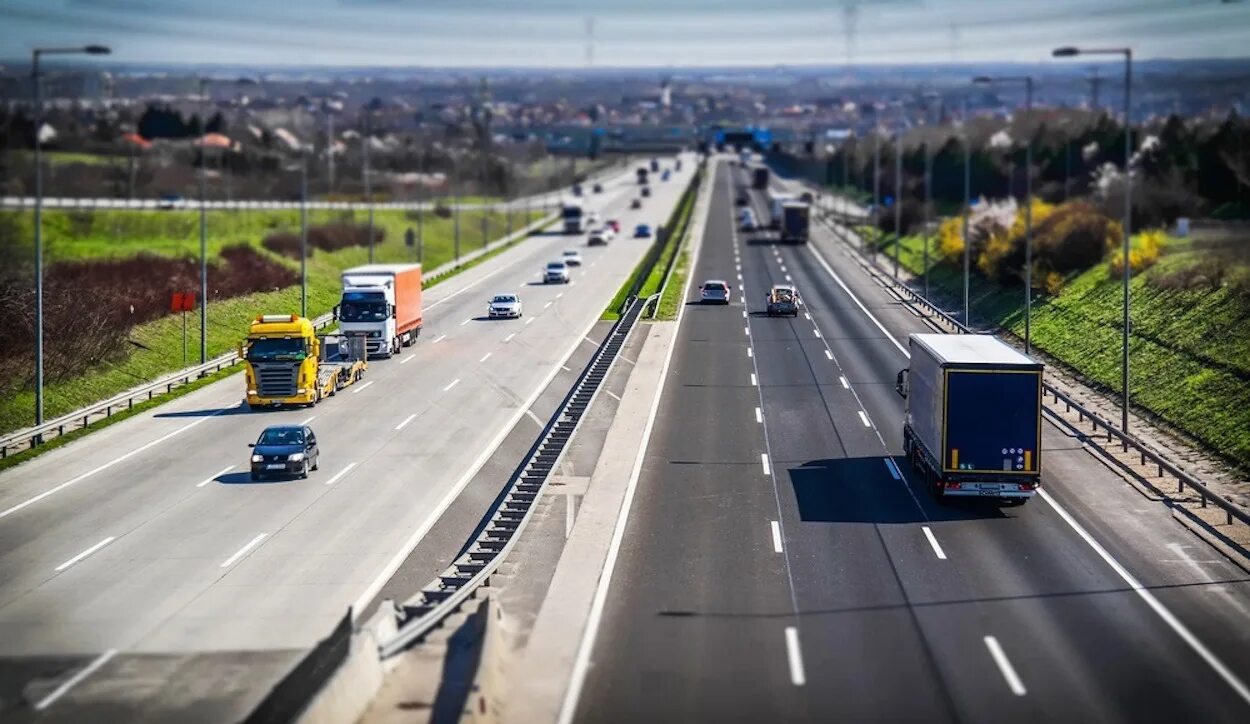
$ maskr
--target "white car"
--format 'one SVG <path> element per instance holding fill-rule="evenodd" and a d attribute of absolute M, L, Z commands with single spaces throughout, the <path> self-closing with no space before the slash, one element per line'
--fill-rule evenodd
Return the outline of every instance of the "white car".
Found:
<path fill-rule="evenodd" d="M 592 246 L 607 245 L 610 237 L 601 229 L 596 229 L 589 234 L 587 242 L 587 246 Z"/>
<path fill-rule="evenodd" d="M 575 250 L 565 250 L 562 255 L 562 261 L 568 266 L 582 266 L 583 261 L 579 251 Z"/>
<path fill-rule="evenodd" d="M 731 286 L 726 282 L 722 280 L 707 280 L 700 287 L 700 294 L 701 302 L 707 304 L 729 304 L 731 297 Z"/>
<path fill-rule="evenodd" d="M 597 212 L 592 212 L 588 213 L 587 220 L 587 224 L 591 227 L 599 227 L 602 223 L 602 219 L 601 215 Z"/>
<path fill-rule="evenodd" d="M 553 261 L 548 263 L 544 269 L 543 276 L 543 280 L 544 284 L 558 283 L 567 284 L 571 281 L 568 267 L 564 261 Z"/>
<path fill-rule="evenodd" d="M 523 309 L 521 300 L 516 294 L 497 294 L 491 298 L 488 304 L 488 317 L 492 319 L 519 318 L 523 316 Z"/>

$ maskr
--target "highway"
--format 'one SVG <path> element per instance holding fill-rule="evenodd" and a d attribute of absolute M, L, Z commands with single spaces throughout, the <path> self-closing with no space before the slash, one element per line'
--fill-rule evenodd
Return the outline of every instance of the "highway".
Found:
<path fill-rule="evenodd" d="M 913 312 L 876 286 L 823 226 L 809 245 L 779 246 L 735 231 L 734 185 L 748 182 L 743 172 L 722 162 L 687 307 L 611 581 L 584 683 L 572 687 L 577 722 L 948 721 L 1172 721 L 1245 722 L 1250 716 L 1250 576 L 1177 524 L 1163 505 L 1145 498 L 1099 463 L 1072 432 L 1047 423 L 1043 440 L 1043 494 L 1021 508 L 969 502 L 938 504 L 908 471 L 902 456 L 903 401 L 893 390 L 896 371 L 907 366 L 906 334 L 932 331 Z M 805 305 L 796 319 L 763 316 L 763 295 L 772 283 L 796 283 Z M 734 285 L 732 305 L 709 307 L 696 304 L 698 282 L 716 277 Z M 758 219 L 769 218 L 761 193 L 751 192 Z"/>
<path fill-rule="evenodd" d="M 365 380 L 311 409 L 251 413 L 241 406 L 243 379 L 237 375 L 0 473 L 0 715 L 67 720 L 225 721 L 237 719 L 352 607 L 362 611 L 572 355 L 651 241 L 630 238 L 635 223 L 663 223 L 696 165 L 689 161 L 670 183 L 652 183 L 654 194 L 639 211 L 627 210 L 637 191 L 630 175 L 618 175 L 586 204 L 622 221 L 622 233 L 607 247 L 586 248 L 584 236 L 539 235 L 426 291 L 422 338 L 396 358 L 372 362 Z M 247 473 L 248 445 L 265 424 L 311 423 L 322 449 L 320 469 L 305 480 L 253 483 Z M 539 284 L 541 266 L 567 248 L 580 248 L 586 264 L 574 270 L 572 285 Z M 486 321 L 486 299 L 498 292 L 519 292 L 526 312 L 521 320 Z"/>

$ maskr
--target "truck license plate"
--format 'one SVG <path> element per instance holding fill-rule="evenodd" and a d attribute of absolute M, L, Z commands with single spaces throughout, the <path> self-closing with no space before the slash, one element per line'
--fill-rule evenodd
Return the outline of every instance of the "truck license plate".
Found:
<path fill-rule="evenodd" d="M 268 464 L 266 469 L 277 470 L 284 469 L 286 465 L 282 464 Z"/>

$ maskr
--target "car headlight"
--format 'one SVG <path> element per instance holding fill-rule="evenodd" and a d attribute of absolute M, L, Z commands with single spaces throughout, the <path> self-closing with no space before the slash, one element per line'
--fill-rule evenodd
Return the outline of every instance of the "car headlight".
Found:
<path fill-rule="evenodd" d="M 288 461 L 294 462 L 298 462 L 303 460 L 305 456 L 304 453 L 296 453 L 288 456 Z"/>
<path fill-rule="evenodd" d="M 251 457 L 251 462 L 256 463 L 263 461 L 263 456 L 259 454 L 253 454 Z"/>

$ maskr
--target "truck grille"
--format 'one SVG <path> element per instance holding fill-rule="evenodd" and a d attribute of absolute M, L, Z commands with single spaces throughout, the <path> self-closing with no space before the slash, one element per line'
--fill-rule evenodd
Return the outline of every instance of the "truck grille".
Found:
<path fill-rule="evenodd" d="M 290 397 L 296 395 L 298 366 L 291 364 L 259 364 L 256 369 L 259 397 Z"/>

